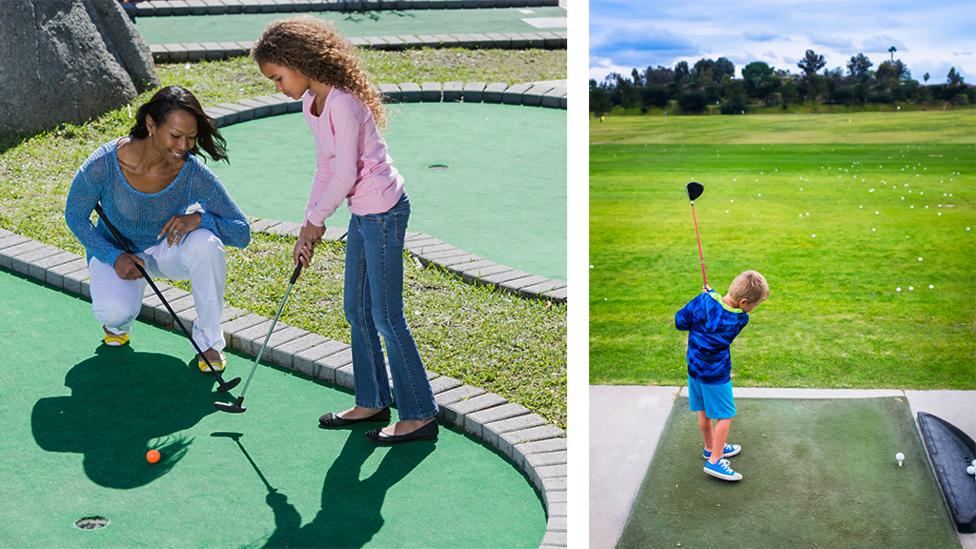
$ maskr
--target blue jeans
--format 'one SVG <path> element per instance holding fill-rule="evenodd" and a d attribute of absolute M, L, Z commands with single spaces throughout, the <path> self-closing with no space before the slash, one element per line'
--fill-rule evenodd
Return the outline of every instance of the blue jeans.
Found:
<path fill-rule="evenodd" d="M 347 237 L 344 288 L 344 313 L 351 327 L 351 336 L 356 402 L 360 407 L 379 408 L 389 406 L 392 402 L 382 348 L 379 335 L 385 340 L 393 381 L 393 391 L 400 420 L 420 420 L 434 417 L 438 409 L 427 374 L 403 311 L 403 260 L 404 238 L 410 211 L 409 201 L 405 193 L 398 203 L 387 212 L 362 216 L 351 214 Z"/>

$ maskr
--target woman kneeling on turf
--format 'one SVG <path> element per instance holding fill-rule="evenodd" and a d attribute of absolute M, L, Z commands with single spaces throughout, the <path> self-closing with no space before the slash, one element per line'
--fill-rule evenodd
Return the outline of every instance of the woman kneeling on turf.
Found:
<path fill-rule="evenodd" d="M 221 352 L 225 345 L 220 325 L 226 276 L 225 245 L 243 248 L 250 242 L 250 224 L 216 177 L 197 156 L 201 147 L 212 160 L 227 160 L 224 140 L 193 94 L 178 86 L 164 87 L 139 109 L 129 135 L 103 144 L 84 163 L 75 176 L 67 199 L 65 215 L 69 228 L 86 248 L 93 312 L 103 326 L 105 345 L 118 346 L 129 342 L 129 330 L 140 311 L 146 283 L 135 265 L 141 265 L 150 276 L 190 281 L 198 319 L 193 324 L 193 338 L 216 370 L 224 370 L 225 358 Z M 124 237 L 133 254 L 125 253 L 101 218 L 94 226 L 90 215 L 99 202 L 108 220 Z M 205 361 L 198 357 L 200 371 L 210 371 Z"/>

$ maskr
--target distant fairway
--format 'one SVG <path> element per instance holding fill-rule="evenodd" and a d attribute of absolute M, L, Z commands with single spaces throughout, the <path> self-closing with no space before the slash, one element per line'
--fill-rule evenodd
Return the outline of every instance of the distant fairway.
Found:
<path fill-rule="evenodd" d="M 590 176 L 590 378 L 592 383 L 684 384 L 685 335 L 673 328 L 673 314 L 700 290 L 701 281 L 693 224 L 683 184 L 690 180 L 701 181 L 707 189 L 696 205 L 710 284 L 723 293 L 737 272 L 753 268 L 766 274 L 773 296 L 753 314 L 749 325 L 733 346 L 733 373 L 737 385 L 853 387 L 976 388 L 976 190 L 976 110 L 941 112 L 686 117 L 613 117 L 591 123 Z"/>

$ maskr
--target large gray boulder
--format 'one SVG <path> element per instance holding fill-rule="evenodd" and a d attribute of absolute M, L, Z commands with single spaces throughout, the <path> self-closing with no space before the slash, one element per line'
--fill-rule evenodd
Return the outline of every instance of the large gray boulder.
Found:
<path fill-rule="evenodd" d="M 116 0 L 0 0 L 0 135 L 26 134 L 53 127 L 63 122 L 79 123 L 128 103 L 139 93 L 159 85 L 150 51 Z"/>

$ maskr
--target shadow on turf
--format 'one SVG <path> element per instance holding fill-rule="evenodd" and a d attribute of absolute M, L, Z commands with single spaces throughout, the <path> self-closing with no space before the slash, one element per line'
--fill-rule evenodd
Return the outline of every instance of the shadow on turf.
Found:
<path fill-rule="evenodd" d="M 366 478 L 360 479 L 362 465 L 377 448 L 363 436 L 366 430 L 376 427 L 358 426 L 351 429 L 338 457 L 329 467 L 325 477 L 322 490 L 321 509 L 310 523 L 302 525 L 302 518 L 295 507 L 289 503 L 286 495 L 279 492 L 269 492 L 264 500 L 274 512 L 276 530 L 264 543 L 264 547 L 363 547 L 380 530 L 384 523 L 381 511 L 388 490 L 405 477 L 435 450 L 435 442 L 419 442 L 390 447 L 374 474 Z M 423 509 L 417 509 L 416 521 L 418 529 L 424 529 L 423 523 L 428 520 Z"/>
<path fill-rule="evenodd" d="M 102 345 L 96 349 L 94 356 L 77 364 L 68 371 L 64 383 L 71 391 L 71 396 L 41 398 L 32 409 L 31 423 L 34 439 L 41 448 L 54 452 L 82 453 L 85 474 L 94 482 L 105 487 L 124 489 L 139 487 L 165 475 L 184 455 L 193 440 L 176 434 L 189 428 L 208 415 L 214 413 L 214 379 L 196 372 L 195 361 L 188 363 L 169 355 L 137 352 L 128 345 L 117 348 Z M 157 464 L 149 464 L 144 457 L 151 446 L 160 451 L 162 458 Z"/>

